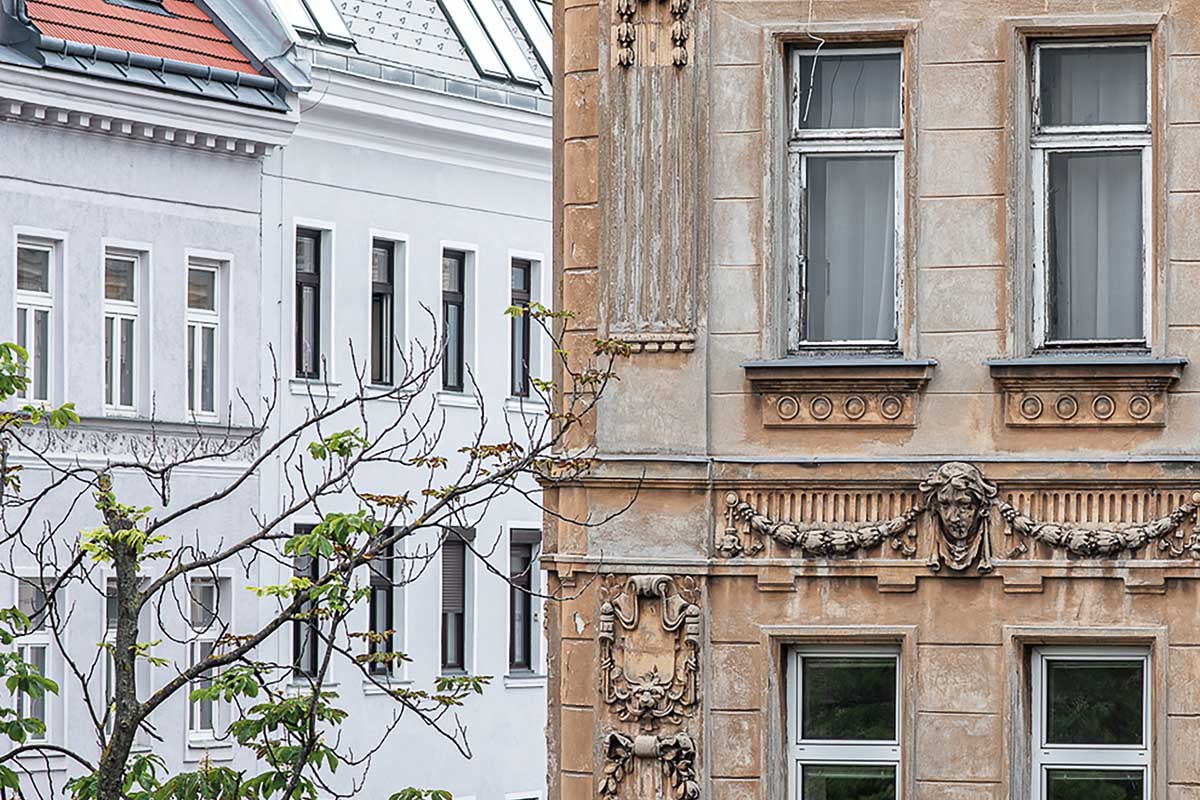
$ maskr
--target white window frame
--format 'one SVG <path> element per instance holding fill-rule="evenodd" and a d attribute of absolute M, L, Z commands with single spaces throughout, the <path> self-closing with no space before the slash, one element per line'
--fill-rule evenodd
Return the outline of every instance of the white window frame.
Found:
<path fill-rule="evenodd" d="M 1043 800 L 1046 795 L 1047 770 L 1056 768 L 1125 771 L 1141 769 L 1143 776 L 1143 799 L 1150 800 L 1152 793 L 1152 712 L 1150 683 L 1152 679 L 1151 651 L 1148 647 L 1098 646 L 1048 646 L 1034 648 L 1031 655 L 1031 755 L 1032 773 L 1030 781 L 1032 800 Z M 1143 728 L 1141 745 L 1050 745 L 1045 740 L 1046 694 L 1045 663 L 1052 660 L 1069 661 L 1124 661 L 1141 660 L 1143 667 Z"/>
<path fill-rule="evenodd" d="M 901 327 L 903 319 L 906 240 L 905 235 L 905 54 L 902 45 L 880 47 L 797 47 L 789 51 L 791 90 L 788 153 L 789 185 L 793 188 L 788 207 L 789 233 L 795 268 L 789 270 L 788 285 L 788 352 L 821 349 L 862 349 L 895 351 L 901 349 Z M 861 156 L 865 154 L 890 155 L 894 161 L 895 268 L 894 327 L 897 336 L 890 340 L 814 340 L 807 338 L 805 307 L 807 276 L 807 243 L 802 219 L 808 216 L 802 213 L 808 188 L 807 162 L 809 157 Z M 900 128 L 805 129 L 799 125 L 803 112 L 803 81 L 801 58 L 821 53 L 841 55 L 898 55 L 900 59 Z"/>
<path fill-rule="evenodd" d="M 904 783 L 902 754 L 904 702 L 903 693 L 903 660 L 899 646 L 839 644 L 835 645 L 807 645 L 794 647 L 788 653 L 787 671 L 788 699 L 787 704 L 789 795 L 794 800 L 803 800 L 802 770 L 806 765 L 886 766 L 895 767 L 896 800 L 902 800 Z M 824 658 L 869 659 L 890 658 L 895 660 L 896 670 L 895 704 L 896 710 L 895 739 L 888 741 L 805 740 L 801 738 L 803 698 L 802 660 L 809 657 Z"/>
<path fill-rule="evenodd" d="M 107 297 L 105 286 L 106 278 L 102 272 L 101 280 L 104 314 L 101 335 L 102 349 L 110 320 L 113 327 L 113 357 L 102 385 L 105 413 L 112 415 L 132 415 L 137 413 L 142 379 L 142 299 L 146 294 L 145 253 L 114 246 L 104 247 L 102 269 L 106 271 L 108 259 L 133 262 L 134 289 L 132 302 L 111 299 Z M 132 352 L 134 361 L 131 371 L 131 405 L 123 405 L 120 401 L 120 359 L 122 328 L 121 321 L 132 320 L 133 340 Z M 111 403 L 107 395 L 110 384 L 112 389 Z"/>
<path fill-rule="evenodd" d="M 16 396 L 25 402 L 50 402 L 56 395 L 55 375 L 58 340 L 56 333 L 57 321 L 55 307 L 55 297 L 60 293 L 58 269 L 60 257 L 60 241 L 18 234 L 13 258 L 22 250 L 34 250 L 48 253 L 48 291 L 44 292 L 15 289 L 16 309 L 15 324 L 17 328 L 16 340 L 25 339 L 29 356 L 27 371 L 30 381 L 30 388 Z M 46 352 L 38 352 L 35 347 L 34 320 L 37 312 L 45 312 L 47 316 L 47 333 Z M 38 397 L 31 391 L 37 363 L 44 360 L 47 376 L 46 397 Z M 26 317 L 24 331 L 21 330 L 20 314 L 24 310 Z"/>
<path fill-rule="evenodd" d="M 50 677 L 51 667 L 51 638 L 48 628 L 50 622 L 48 609 L 41 626 L 16 638 L 16 649 L 25 663 L 31 663 L 30 650 L 37 647 L 45 648 L 44 667 L 41 673 L 43 677 Z M 41 737 L 30 734 L 28 738 L 31 742 L 44 743 L 51 740 L 51 693 L 47 692 L 43 697 L 43 722 L 46 730 Z M 54 584 L 51 576 L 23 575 L 17 578 L 14 589 L 15 593 L 14 605 L 20 606 L 20 583 L 42 584 L 44 592 L 45 586 Z M 18 713 L 24 718 L 30 716 L 33 700 L 32 696 L 19 692 L 15 698 Z M 29 618 L 34 619 L 32 613 Z"/>
<path fill-rule="evenodd" d="M 213 310 L 199 309 L 186 304 L 185 353 L 185 368 L 188 373 L 188 380 L 185 384 L 185 391 L 189 382 L 192 388 L 187 401 L 188 412 L 193 420 L 216 421 L 219 417 L 223 402 L 222 389 L 222 374 L 223 328 L 222 311 L 224 300 L 223 284 L 226 276 L 227 264 L 221 261 L 190 255 L 187 261 L 188 279 L 192 270 L 211 272 L 214 277 Z M 209 410 L 201 409 L 202 341 L 203 329 L 211 329 L 213 333 L 213 408 Z M 195 355 L 194 364 L 187 363 L 189 351 Z"/>
<path fill-rule="evenodd" d="M 212 645 L 215 651 L 216 643 L 226 631 L 229 616 L 227 610 L 231 589 L 229 580 L 221 576 L 192 577 L 189 582 L 189 612 L 188 626 L 190 634 L 188 645 L 188 667 L 198 663 L 202 644 Z M 212 714 L 212 728 L 198 727 L 198 721 L 201 717 L 202 701 L 189 700 L 187 726 L 189 744 L 213 742 L 224 731 L 224 703 L 211 700 Z M 213 586 L 216 605 L 214 622 L 205 629 L 201 630 L 194 627 L 190 618 L 192 598 L 198 584 Z M 200 687 L 200 681 L 192 681 L 189 686 L 189 694 Z M 214 679 L 220 670 L 214 670 L 211 675 Z"/>
<path fill-rule="evenodd" d="M 1148 348 L 1152 343 L 1154 237 L 1153 220 L 1153 60 L 1150 41 L 1145 37 L 1095 39 L 1043 40 L 1032 42 L 1030 92 L 1031 125 L 1030 136 L 1030 171 L 1033 230 L 1033 324 L 1034 344 L 1037 349 L 1080 348 Z M 1068 152 L 1109 152 L 1115 150 L 1142 151 L 1142 213 L 1143 283 L 1142 338 L 1131 339 L 1053 340 L 1049 335 L 1051 313 L 1049 288 L 1048 163 L 1050 154 Z M 1142 46 L 1146 55 L 1146 123 L 1074 126 L 1043 126 L 1041 122 L 1041 54 L 1048 49 L 1101 49 Z"/>

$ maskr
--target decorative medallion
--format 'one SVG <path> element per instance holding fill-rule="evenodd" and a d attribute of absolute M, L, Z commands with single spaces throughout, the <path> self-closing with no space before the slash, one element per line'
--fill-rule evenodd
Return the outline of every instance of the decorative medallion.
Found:
<path fill-rule="evenodd" d="M 697 702 L 700 640 L 699 588 L 692 577 L 675 578 L 665 575 L 636 575 L 632 576 L 609 576 L 602 587 L 599 626 L 602 696 L 622 721 L 637 721 L 643 730 L 650 730 L 663 721 L 678 723 L 692 711 Z"/>

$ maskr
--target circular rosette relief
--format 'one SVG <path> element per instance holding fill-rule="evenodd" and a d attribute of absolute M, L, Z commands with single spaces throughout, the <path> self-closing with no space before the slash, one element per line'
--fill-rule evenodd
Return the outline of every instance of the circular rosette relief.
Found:
<path fill-rule="evenodd" d="M 1042 416 L 1044 408 L 1041 399 L 1035 395 L 1026 395 L 1020 402 L 1019 409 L 1021 416 L 1028 420 L 1036 420 Z"/>
<path fill-rule="evenodd" d="M 1072 395 L 1061 395 L 1056 399 L 1054 407 L 1055 414 L 1062 420 L 1069 420 L 1073 418 L 1077 415 L 1079 409 L 1077 400 Z"/>
<path fill-rule="evenodd" d="M 794 396 L 786 395 L 779 398 L 776 404 L 777 413 L 780 419 L 785 421 L 789 421 L 793 419 L 799 414 L 800 408 L 799 402 Z"/>
<path fill-rule="evenodd" d="M 1093 399 L 1092 406 L 1092 413 L 1097 419 L 1106 420 L 1112 417 L 1115 411 L 1116 405 L 1112 397 L 1106 394 L 1100 394 Z"/>
<path fill-rule="evenodd" d="M 829 418 L 833 411 L 833 405 L 830 399 L 822 394 L 811 399 L 809 405 L 809 412 L 814 419 L 819 420 L 825 420 Z"/>
<path fill-rule="evenodd" d="M 1145 395 L 1139 394 L 1130 398 L 1128 405 L 1128 412 L 1131 417 L 1136 420 L 1142 420 L 1147 418 L 1151 413 L 1153 409 L 1152 401 Z"/>
<path fill-rule="evenodd" d="M 860 419 L 865 415 L 867 408 L 866 402 L 861 396 L 853 395 L 846 399 L 843 406 L 843 410 L 845 414 L 849 419 L 854 420 Z"/>
<path fill-rule="evenodd" d="M 880 413 L 886 420 L 894 420 L 900 417 L 904 410 L 904 402 L 902 398 L 896 395 L 886 395 L 880 401 Z"/>

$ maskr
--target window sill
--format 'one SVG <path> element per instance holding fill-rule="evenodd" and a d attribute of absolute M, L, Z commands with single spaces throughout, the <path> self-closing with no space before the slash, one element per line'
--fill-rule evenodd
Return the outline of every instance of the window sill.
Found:
<path fill-rule="evenodd" d="M 442 391 L 437 394 L 437 402 L 439 406 L 450 408 L 479 409 L 481 404 L 477 395 L 458 392 Z"/>
<path fill-rule="evenodd" d="M 336 397 L 339 393 L 341 388 L 340 382 L 315 379 L 293 378 L 288 381 L 290 393 L 295 396 L 305 397 L 328 398 Z"/>
<path fill-rule="evenodd" d="M 546 404 L 540 399 L 514 397 L 510 397 L 505 400 L 504 406 L 506 413 L 519 414 L 527 416 L 545 416 L 547 412 Z"/>
<path fill-rule="evenodd" d="M 136 419 L 140 417 L 137 408 L 128 408 L 109 406 L 105 406 L 103 410 L 103 414 L 106 418 L 129 419 Z"/>
<path fill-rule="evenodd" d="M 504 676 L 503 681 L 506 689 L 532 689 L 545 688 L 547 684 L 547 675 L 530 672 L 528 673 L 511 673 Z"/>
<path fill-rule="evenodd" d="M 233 740 L 223 740 L 208 736 L 195 735 L 197 736 L 188 735 L 187 746 L 192 749 L 214 750 L 227 749 L 231 750 L 234 746 Z"/>
<path fill-rule="evenodd" d="M 927 384 L 937 363 L 934 359 L 908 359 L 871 354 L 853 355 L 842 353 L 826 355 L 796 355 L 781 359 L 746 362 L 742 366 L 753 391 L 762 397 L 762 425 L 769 428 L 831 427 L 915 427 L 919 395 Z"/>
<path fill-rule="evenodd" d="M 1185 358 L 1161 358 L 1139 354 L 1081 352 L 1077 351 L 1010 359 L 993 359 L 985 362 L 1003 394 L 1005 424 L 1012 427 L 1161 427 L 1166 425 L 1166 397 L 1169 387 L 1179 379 L 1187 363 Z"/>
<path fill-rule="evenodd" d="M 403 679 L 392 676 L 376 676 L 376 680 L 374 681 L 364 679 L 362 683 L 362 694 L 368 696 L 387 696 L 389 689 L 402 689 L 407 688 L 413 685 L 413 681 L 409 679 Z"/>

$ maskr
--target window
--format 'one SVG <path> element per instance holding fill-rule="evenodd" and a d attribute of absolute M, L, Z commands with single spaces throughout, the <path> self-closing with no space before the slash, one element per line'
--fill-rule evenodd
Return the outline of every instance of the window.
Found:
<path fill-rule="evenodd" d="M 528 312 L 511 318 L 511 392 L 514 397 L 529 397 L 530 347 L 531 322 Z M 532 262 L 522 259 L 514 259 L 511 268 L 511 305 L 528 310 L 531 300 L 532 277 L 533 273 Z"/>
<path fill-rule="evenodd" d="M 320 231 L 301 228 L 297 230 L 295 246 L 296 314 L 296 374 L 298 378 L 313 379 L 320 377 L 321 346 L 322 256 L 322 235 Z"/>
<path fill-rule="evenodd" d="M 369 653 L 375 657 L 368 661 L 368 669 L 374 675 L 390 675 L 394 671 L 390 654 L 394 652 L 395 618 L 394 548 L 390 544 L 386 550 L 370 562 L 370 599 L 369 604 L 370 630 L 373 635 L 369 642 Z M 391 529 L 385 529 L 382 533 L 384 537 L 391 535 Z"/>
<path fill-rule="evenodd" d="M 1045 648 L 1034 649 L 1032 658 L 1033 796 L 1036 800 L 1074 800 L 1078 798 L 1105 798 L 1109 800 L 1148 800 L 1150 796 L 1149 765 L 1149 652 L 1139 648 Z"/>
<path fill-rule="evenodd" d="M 118 593 L 115 579 L 109 579 L 106 583 L 105 608 L 104 661 L 105 697 L 105 735 L 111 735 L 113 728 L 113 715 L 112 706 L 115 696 L 116 668 L 113 650 L 115 646 L 118 621 Z"/>
<path fill-rule="evenodd" d="M 105 345 L 105 404 L 110 410 L 135 411 L 135 399 L 137 395 L 140 299 L 142 293 L 139 254 L 108 249 L 105 259 L 104 341 Z"/>
<path fill-rule="evenodd" d="M 790 225 L 798 266 L 789 285 L 790 347 L 897 347 L 903 244 L 903 169 L 902 54 L 898 48 L 850 49 L 814 48 L 791 51 L 792 99 L 789 156 L 790 181 L 798 201 Z"/>
<path fill-rule="evenodd" d="M 189 665 L 193 666 L 211 657 L 216 650 L 217 641 L 225 631 L 226 623 L 220 609 L 222 603 L 228 596 L 228 590 L 224 583 L 213 578 L 193 578 L 190 582 L 190 621 L 192 636 L 189 642 Z M 191 738 L 214 738 L 218 733 L 219 706 L 214 700 L 196 700 L 190 702 L 188 730 Z M 212 687 L 214 673 L 209 672 L 194 680 L 191 685 L 191 691 Z"/>
<path fill-rule="evenodd" d="M 538 569 L 536 558 L 541 539 L 541 532 L 537 530 L 512 530 L 510 535 L 510 608 L 509 643 L 509 666 L 511 672 L 532 671 L 535 665 L 533 657 L 534 631 L 534 605 L 532 593 L 535 587 L 533 576 Z"/>
<path fill-rule="evenodd" d="M 56 346 L 52 333 L 52 318 L 54 307 L 54 289 L 52 276 L 55 271 L 56 253 L 53 243 L 19 238 L 17 252 L 17 320 L 16 343 L 29 353 L 26 368 L 28 386 L 17 395 L 24 400 L 49 401 L 51 392 L 51 348 Z"/>
<path fill-rule="evenodd" d="M 292 624 L 293 636 L 293 666 L 294 676 L 298 678 L 316 678 L 319 672 L 322 660 L 319 619 L 312 601 L 305 601 Z M 316 581 L 320 576 L 320 565 L 319 560 L 309 555 L 297 555 L 294 560 L 294 573 L 297 578 L 306 578 L 311 581 Z M 306 525 L 296 527 L 296 534 L 310 533 L 314 526 Z"/>
<path fill-rule="evenodd" d="M 189 263 L 187 293 L 187 369 L 188 409 L 195 416 L 215 417 L 217 413 L 217 398 L 218 364 L 220 341 L 220 313 L 219 296 L 221 263 L 202 259 L 191 259 Z"/>
<path fill-rule="evenodd" d="M 376 239 L 372 247 L 371 342 L 371 382 L 378 385 L 391 385 L 393 381 L 393 347 L 395 339 L 394 322 L 396 245 L 392 242 Z"/>
<path fill-rule="evenodd" d="M 443 671 L 462 671 L 466 669 L 467 615 L 468 555 L 467 542 L 473 540 L 474 532 L 467 530 L 445 530 L 441 554 L 442 577 L 441 646 Z"/>
<path fill-rule="evenodd" d="M 443 388 L 448 391 L 462 392 L 464 388 L 465 358 L 464 353 L 464 340 L 466 297 L 465 299 L 466 253 L 459 251 L 445 250 L 442 257 L 442 293 L 444 346 L 443 361 Z"/>
<path fill-rule="evenodd" d="M 1037 346 L 1145 346 L 1147 339 L 1147 283 L 1151 252 L 1150 228 L 1151 120 L 1148 94 L 1150 58 L 1147 42 L 1120 40 L 1105 42 L 1042 42 L 1034 44 L 1031 161 L 1034 211 L 1034 333 Z"/>
<path fill-rule="evenodd" d="M 47 599 L 44 582 L 35 578 L 25 578 L 18 581 L 18 607 L 31 621 L 29 632 L 18 638 L 17 652 L 22 660 L 34 668 L 41 676 L 47 676 L 50 635 L 46 627 Z M 36 696 L 18 691 L 15 704 L 16 710 L 22 719 L 36 719 L 45 725 L 48 721 L 46 695 Z M 41 734 L 31 734 L 30 739 L 36 741 L 45 741 L 47 737 L 44 729 Z"/>
<path fill-rule="evenodd" d="M 900 661 L 898 653 L 890 649 L 814 647 L 794 650 L 789 666 L 789 749 L 793 798 L 797 800 L 826 800 L 830 798 L 870 798 L 874 800 L 893 800 L 898 796 L 900 781 Z"/>

